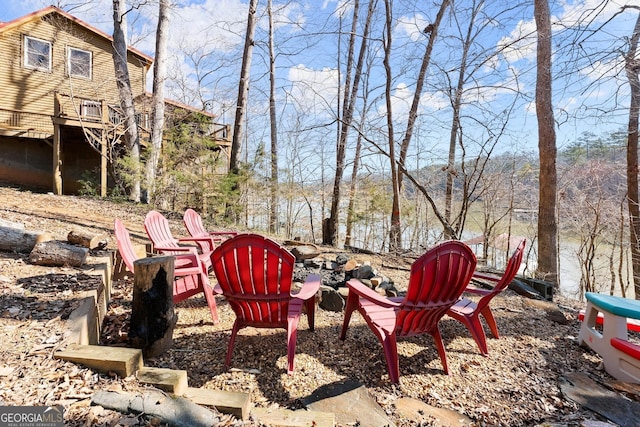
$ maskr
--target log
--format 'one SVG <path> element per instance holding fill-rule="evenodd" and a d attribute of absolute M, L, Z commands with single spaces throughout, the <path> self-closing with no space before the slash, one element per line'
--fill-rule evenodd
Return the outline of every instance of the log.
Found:
<path fill-rule="evenodd" d="M 37 243 L 51 240 L 53 238 L 47 233 L 32 231 L 26 231 L 24 227 L 6 226 L 0 225 L 0 251 L 10 252 L 25 253 L 30 253 Z"/>
<path fill-rule="evenodd" d="M 130 322 L 129 340 L 133 347 L 141 349 L 145 358 L 151 358 L 159 356 L 171 347 L 173 343 L 173 330 L 178 320 L 174 310 L 173 296 L 174 264 L 175 258 L 171 256 L 159 256 L 139 259 L 134 262 L 134 282 L 132 308 Z"/>
<path fill-rule="evenodd" d="M 33 248 L 29 256 L 29 261 L 33 264 L 47 266 L 65 266 L 80 267 L 85 263 L 88 252 L 88 249 L 82 248 L 59 241 L 47 241 L 38 243 Z"/>
<path fill-rule="evenodd" d="M 99 390 L 95 393 L 91 400 L 91 405 L 97 405 L 123 413 L 144 414 L 159 418 L 164 422 L 172 426 L 183 427 L 209 427 L 218 425 L 221 420 L 210 410 L 196 404 L 182 397 L 168 396 L 158 391 L 151 390 L 144 393 L 123 393 Z"/>
<path fill-rule="evenodd" d="M 90 233 L 77 230 L 71 230 L 67 236 L 67 240 L 69 243 L 85 247 L 91 250 L 98 248 L 105 248 L 108 242 L 107 238 L 104 234 L 100 235 L 96 234 L 90 234 Z"/>

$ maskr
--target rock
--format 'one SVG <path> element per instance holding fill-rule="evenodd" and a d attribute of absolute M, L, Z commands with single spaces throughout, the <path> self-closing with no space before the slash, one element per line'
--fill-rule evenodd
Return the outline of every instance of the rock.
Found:
<path fill-rule="evenodd" d="M 338 254 L 336 257 L 336 263 L 341 266 L 344 266 L 349 260 L 349 258 L 344 254 Z"/>
<path fill-rule="evenodd" d="M 328 311 L 337 312 L 343 312 L 345 305 L 345 301 L 339 292 L 329 286 L 321 285 L 320 290 L 320 300 L 319 307 L 324 310 Z"/>
<path fill-rule="evenodd" d="M 378 404 L 369 394 L 367 389 L 361 384 L 355 381 L 349 380 L 328 384 L 317 389 L 309 396 L 303 399 L 303 404 L 309 409 L 317 411 L 331 412 L 335 414 L 335 420 L 337 425 L 356 425 L 360 427 L 378 427 L 382 426 L 395 427 L 395 425 Z"/>
<path fill-rule="evenodd" d="M 359 279 L 370 279 L 374 277 L 375 277 L 375 273 L 372 267 L 368 265 L 363 265 L 353 272 L 353 277 Z"/>
<path fill-rule="evenodd" d="M 400 398 L 395 403 L 396 409 L 403 419 L 411 420 L 420 424 L 428 422 L 432 425 L 437 425 L 443 427 L 464 427 L 473 425 L 472 420 L 465 416 L 454 411 L 442 408 L 435 407 L 413 398 Z"/>
<path fill-rule="evenodd" d="M 314 259 L 306 259 L 305 261 L 304 259 L 303 266 L 306 268 L 315 269 L 319 269 L 322 267 L 322 263 Z"/>
<path fill-rule="evenodd" d="M 540 309 L 546 312 L 549 319 L 559 324 L 564 325 L 569 324 L 569 321 L 564 314 L 559 308 L 557 304 L 555 303 L 544 300 L 529 299 L 525 299 L 525 304 L 535 308 Z"/>
<path fill-rule="evenodd" d="M 317 248 L 307 245 L 297 246 L 291 249 L 291 253 L 296 257 L 296 260 L 302 260 L 311 259 L 316 257 L 320 255 L 320 253 Z"/>

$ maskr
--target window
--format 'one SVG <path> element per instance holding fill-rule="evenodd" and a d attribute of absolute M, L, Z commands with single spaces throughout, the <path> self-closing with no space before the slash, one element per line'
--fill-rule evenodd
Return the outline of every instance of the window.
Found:
<path fill-rule="evenodd" d="M 86 79 L 91 79 L 91 74 L 92 52 L 81 50 L 76 48 L 68 47 L 68 57 L 67 59 L 68 63 L 67 68 L 69 76 L 88 78 Z"/>
<path fill-rule="evenodd" d="M 25 67 L 46 71 L 51 71 L 51 54 L 52 46 L 50 42 L 26 36 L 25 36 L 24 59 Z"/>
<path fill-rule="evenodd" d="M 81 105 L 81 115 L 85 117 L 94 118 L 99 118 L 102 116 L 101 103 L 96 101 L 84 100 Z"/>

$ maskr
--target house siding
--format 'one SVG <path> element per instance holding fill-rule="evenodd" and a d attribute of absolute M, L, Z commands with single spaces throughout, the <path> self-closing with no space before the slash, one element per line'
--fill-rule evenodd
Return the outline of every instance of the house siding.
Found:
<path fill-rule="evenodd" d="M 0 74 L 0 108 L 49 115 L 54 115 L 54 95 L 56 91 L 71 96 L 99 100 L 104 99 L 110 104 L 119 104 L 119 96 L 113 63 L 111 41 L 57 14 L 50 14 L 41 18 L 29 21 L 19 27 L 10 29 L 0 33 Z M 24 67 L 24 36 L 34 37 L 52 43 L 52 68 L 50 72 L 32 69 Z M 92 79 L 67 76 L 67 46 L 92 52 Z M 145 85 L 145 76 L 147 69 L 140 58 L 129 51 L 128 61 L 131 84 L 134 96 L 144 93 Z"/>

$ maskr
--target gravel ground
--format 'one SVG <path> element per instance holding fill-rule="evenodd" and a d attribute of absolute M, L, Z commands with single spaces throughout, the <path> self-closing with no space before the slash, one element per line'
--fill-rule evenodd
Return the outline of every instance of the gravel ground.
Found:
<path fill-rule="evenodd" d="M 447 350 L 450 375 L 445 375 L 431 338 L 427 336 L 400 340 L 398 345 L 401 379 L 397 386 L 389 382 L 381 346 L 357 314 L 353 316 L 347 338 L 343 343 L 338 338 L 343 314 L 320 310 L 316 313 L 316 332 L 309 332 L 304 316 L 299 326 L 294 375 L 286 375 L 286 345 L 284 331 L 247 328 L 239 333 L 230 372 L 223 365 L 229 335 L 234 316 L 224 299 L 218 298 L 220 324 L 213 325 L 204 299 L 196 297 L 177 305 L 178 323 L 174 332 L 174 347 L 161 356 L 144 362 L 149 366 L 187 370 L 190 386 L 250 393 L 253 405 L 261 407 L 301 408 L 302 400 L 320 386 L 347 379 L 356 380 L 366 386 L 374 398 L 398 426 L 434 425 L 426 415 L 422 421 L 401 419 L 394 403 L 404 397 L 416 398 L 433 406 L 454 410 L 474 420 L 474 425 L 485 426 L 582 425 L 589 420 L 599 420 L 596 415 L 582 409 L 562 395 L 559 385 L 563 374 L 582 371 L 603 384 L 612 379 L 602 371 L 600 357 L 576 344 L 579 327 L 577 312 L 584 304 L 558 296 L 553 299 L 566 322 L 558 322 L 549 316 L 549 307 L 508 291 L 494 299 L 492 306 L 501 335 L 500 339 L 488 339 L 490 357 L 482 357 L 465 328 L 451 319 L 443 319 L 441 328 Z M 143 417 L 130 416 L 88 405 L 95 390 L 137 391 L 143 388 L 136 379 L 97 374 L 91 370 L 52 358 L 54 351 L 65 346 L 64 321 L 74 307 L 74 293 L 92 284 L 82 269 L 42 267 L 29 264 L 27 254 L 0 253 L 0 390 L 0 405 L 64 405 L 67 425 L 146 425 L 150 422 Z M 0 188 L 0 219 L 23 223 L 26 229 L 46 231 L 63 241 L 72 229 L 112 234 L 113 218 L 120 217 L 138 242 L 144 241 L 142 223 L 147 207 L 84 198 L 33 193 L 4 186 Z M 123 280 L 114 283 L 114 295 L 103 330 L 103 344 L 126 345 L 132 283 Z M 408 274 L 405 270 L 384 268 L 382 256 L 347 254 L 358 262 L 368 262 L 380 273 L 392 279 L 401 290 Z M 223 415 L 221 425 L 259 425 L 253 421 L 242 422 Z M 170 218 L 175 235 L 184 234 L 178 214 Z M 335 260 L 336 250 L 321 247 L 323 259 Z M 116 248 L 112 238 L 107 248 Z"/>

